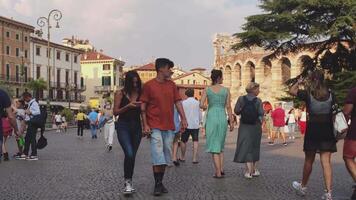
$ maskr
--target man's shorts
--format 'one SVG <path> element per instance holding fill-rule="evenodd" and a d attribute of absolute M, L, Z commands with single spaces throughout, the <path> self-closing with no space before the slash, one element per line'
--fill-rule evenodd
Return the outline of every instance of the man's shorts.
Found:
<path fill-rule="evenodd" d="M 277 126 L 273 126 L 273 131 L 275 132 L 284 133 L 284 126 L 281 127 Z"/>
<path fill-rule="evenodd" d="M 184 133 L 182 133 L 181 140 L 181 141 L 185 143 L 189 140 L 189 136 L 191 135 L 192 136 L 192 140 L 195 142 L 198 142 L 199 129 L 186 129 Z"/>
<path fill-rule="evenodd" d="M 152 163 L 154 166 L 159 165 L 166 165 L 171 163 L 171 159 L 172 151 L 173 140 L 175 136 L 174 132 L 169 130 L 168 131 L 164 131 L 157 129 L 152 129 L 152 133 L 150 139 L 151 153 Z"/>
<path fill-rule="evenodd" d="M 346 139 L 344 140 L 343 157 L 352 159 L 356 158 L 356 140 Z"/>

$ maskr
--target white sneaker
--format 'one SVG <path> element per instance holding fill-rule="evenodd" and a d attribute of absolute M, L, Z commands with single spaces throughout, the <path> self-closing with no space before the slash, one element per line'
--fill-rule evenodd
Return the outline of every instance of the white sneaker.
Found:
<path fill-rule="evenodd" d="M 247 171 L 244 175 L 245 178 L 248 179 L 252 179 L 254 177 L 249 173 Z"/>
<path fill-rule="evenodd" d="M 325 192 L 321 198 L 325 200 L 332 200 L 332 196 L 331 192 L 329 192 L 325 191 Z"/>
<path fill-rule="evenodd" d="M 301 196 L 305 196 L 307 191 L 307 188 L 306 187 L 302 187 L 301 183 L 300 183 L 296 181 L 295 180 L 292 184 L 292 187 L 296 190 L 297 194 Z"/>
<path fill-rule="evenodd" d="M 253 177 L 257 177 L 261 175 L 260 174 L 259 170 L 256 169 L 252 175 Z"/>
<path fill-rule="evenodd" d="M 289 137 L 290 141 L 292 138 L 290 135 Z"/>
<path fill-rule="evenodd" d="M 132 181 L 128 179 L 129 180 L 125 180 L 125 187 L 123 193 L 126 194 L 131 194 L 135 191 L 132 186 Z"/>

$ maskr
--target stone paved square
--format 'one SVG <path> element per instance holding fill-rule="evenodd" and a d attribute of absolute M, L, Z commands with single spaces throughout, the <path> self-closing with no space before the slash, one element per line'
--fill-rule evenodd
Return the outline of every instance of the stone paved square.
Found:
<path fill-rule="evenodd" d="M 291 187 L 291 181 L 301 179 L 303 160 L 302 143 L 300 139 L 290 142 L 286 148 L 280 144 L 268 147 L 266 138 L 262 140 L 260 169 L 262 176 L 249 180 L 243 179 L 244 165 L 232 162 L 236 143 L 237 131 L 228 134 L 225 153 L 225 164 L 226 178 L 217 180 L 212 178 L 213 168 L 210 155 L 204 152 L 205 139 L 201 138 L 200 143 L 199 159 L 200 163 L 196 165 L 191 164 L 191 142 L 188 143 L 186 162 L 179 167 L 171 167 L 165 175 L 164 182 L 170 193 L 159 197 L 153 197 L 151 193 L 153 189 L 153 178 L 150 160 L 150 152 L 147 138 L 143 139 L 138 153 L 134 178 L 134 184 L 138 192 L 131 197 L 122 196 L 123 180 L 123 152 L 117 141 L 116 135 L 112 153 L 105 152 L 103 140 L 103 135 L 99 133 L 99 138 L 95 140 L 90 139 L 90 133 L 86 129 L 84 139 L 76 139 L 76 129 L 71 129 L 66 133 L 56 133 L 52 131 L 46 133 L 49 145 L 43 150 L 39 150 L 39 161 L 22 161 L 12 160 L 0 163 L 0 176 L 1 200 L 31 199 L 42 200 L 58 200 L 85 199 L 89 200 L 106 199 L 213 199 L 266 200 L 296 200 L 300 199 L 307 200 L 320 199 L 323 191 L 323 178 L 319 158 L 316 159 L 312 175 L 308 186 L 309 192 L 308 196 L 304 198 L 297 197 Z M 342 158 L 342 142 L 338 142 L 338 152 L 333 155 L 333 159 L 334 194 L 337 200 L 346 199 L 351 195 L 351 187 L 352 181 L 346 171 Z M 11 155 L 15 152 L 14 138 L 11 138 L 9 143 Z"/>

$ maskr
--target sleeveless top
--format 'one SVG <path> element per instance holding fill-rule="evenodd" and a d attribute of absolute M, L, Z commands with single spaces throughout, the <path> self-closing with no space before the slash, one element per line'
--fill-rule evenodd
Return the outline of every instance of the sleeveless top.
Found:
<path fill-rule="evenodd" d="M 131 108 L 124 112 L 125 113 L 119 114 L 119 117 L 118 121 L 119 121 L 132 122 L 130 121 L 140 122 L 141 118 L 140 119 L 141 113 L 141 108 L 139 107 L 137 108 Z M 119 108 L 123 108 L 124 107 L 130 103 L 130 101 L 127 96 L 124 92 L 124 91 L 121 92 L 125 95 L 123 95 Z M 138 96 L 136 100 L 136 101 L 139 100 L 140 96 Z"/>

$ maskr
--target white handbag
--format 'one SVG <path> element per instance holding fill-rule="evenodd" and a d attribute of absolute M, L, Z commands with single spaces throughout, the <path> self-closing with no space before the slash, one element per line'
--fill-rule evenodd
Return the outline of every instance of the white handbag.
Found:
<path fill-rule="evenodd" d="M 334 117 L 335 117 L 333 125 L 334 125 L 334 133 L 335 137 L 337 140 L 344 139 L 346 137 L 348 126 L 348 124 L 344 115 L 343 112 L 339 111 Z"/>

